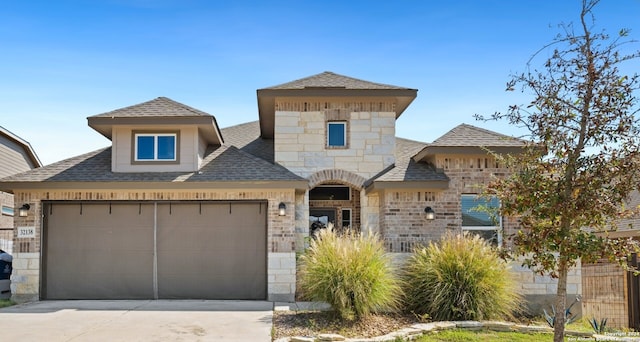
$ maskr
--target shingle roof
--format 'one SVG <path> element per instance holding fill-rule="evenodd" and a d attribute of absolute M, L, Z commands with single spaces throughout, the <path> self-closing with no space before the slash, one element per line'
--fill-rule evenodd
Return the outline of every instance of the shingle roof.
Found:
<path fill-rule="evenodd" d="M 434 141 L 428 146 L 440 146 L 444 147 L 463 146 L 480 146 L 491 147 L 504 146 L 521 147 L 525 145 L 525 141 L 512 137 L 488 130 L 467 124 L 460 124 Z"/>
<path fill-rule="evenodd" d="M 205 116 L 212 116 L 209 114 L 165 97 L 159 97 L 153 100 L 130 106 L 104 113 L 92 116 L 90 117 L 111 117 L 115 118 L 134 117 L 182 117 Z"/>
<path fill-rule="evenodd" d="M 526 141 L 474 126 L 466 124 L 462 124 L 455 127 L 437 139 L 432 143 L 428 144 L 420 151 L 413 156 L 413 160 L 420 161 L 436 154 L 455 154 L 459 153 L 464 154 L 487 153 L 487 149 L 497 153 L 518 153 L 527 145 Z"/>
<path fill-rule="evenodd" d="M 254 121 L 221 129 L 222 134 L 225 138 L 225 142 L 236 147 L 245 152 L 274 164 L 274 148 L 273 139 L 264 139 L 260 137 L 259 121 Z"/>
<path fill-rule="evenodd" d="M 279 181 L 303 181 L 305 180 L 281 166 L 273 164 L 244 152 L 233 146 L 224 145 L 222 146 L 210 146 L 203 161 L 203 165 L 198 172 L 147 172 L 115 173 L 111 171 L 111 147 L 102 149 L 62 161 L 37 169 L 2 179 L 2 182 L 157 182 L 234 182 Z"/>
<path fill-rule="evenodd" d="M 266 89 L 294 89 L 317 88 L 333 88 L 356 89 L 409 89 L 407 88 L 385 84 L 371 82 L 346 76 L 327 71 L 325 72 L 289 82 L 274 86 L 265 88 Z"/>
<path fill-rule="evenodd" d="M 411 157 L 417 153 L 426 146 L 426 144 L 406 139 L 396 138 L 396 164 L 373 180 L 383 182 L 395 182 L 418 181 L 422 182 L 429 181 L 435 181 L 448 182 L 449 178 L 443 173 L 438 171 L 431 165 L 427 163 L 414 161 Z"/>

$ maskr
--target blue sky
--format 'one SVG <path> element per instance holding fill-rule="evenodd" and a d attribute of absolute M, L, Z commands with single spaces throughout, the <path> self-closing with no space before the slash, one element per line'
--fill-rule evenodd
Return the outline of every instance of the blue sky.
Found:
<path fill-rule="evenodd" d="M 107 146 L 111 143 L 87 126 L 86 117 L 164 96 L 215 115 L 221 128 L 257 119 L 256 90 L 327 71 L 371 81 L 419 89 L 418 97 L 397 122 L 397 136 L 430 142 L 460 123 L 468 123 L 510 135 L 520 135 L 521 131 L 504 123 L 474 121 L 473 113 L 489 114 L 506 109 L 508 105 L 527 102 L 527 94 L 504 92 L 510 74 L 523 71 L 532 54 L 560 32 L 556 24 L 578 22 L 580 0 L 460 1 L 254 1 L 142 0 L 80 1 L 14 1 L 0 3 L 0 125 L 30 142 L 43 162 L 47 164 Z M 596 31 L 603 29 L 614 35 L 621 28 L 631 28 L 631 37 L 640 40 L 640 0 L 604 0 L 596 9 Z M 631 71 L 640 71 L 640 63 L 636 61 L 624 67 Z M 640 49 L 640 43 L 627 47 Z"/>

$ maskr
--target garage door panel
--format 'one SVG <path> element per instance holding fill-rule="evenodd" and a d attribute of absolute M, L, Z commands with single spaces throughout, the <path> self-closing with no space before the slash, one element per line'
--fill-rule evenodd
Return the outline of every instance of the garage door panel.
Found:
<path fill-rule="evenodd" d="M 204 203 L 171 205 L 163 204 L 158 206 L 158 289 L 160 298 L 266 299 L 266 222 L 264 208 L 260 213 L 260 207 L 265 205 L 258 203 Z M 259 241 L 259 248 L 247 248 L 255 245 L 255 241 Z M 189 284 L 184 283 L 189 278 Z M 253 216 L 248 219 L 244 216 Z"/>
<path fill-rule="evenodd" d="M 49 299 L 139 299 L 155 297 L 153 264 L 157 257 L 157 294 L 159 298 L 226 299 L 266 299 L 266 203 L 206 202 L 158 203 L 156 209 L 154 203 L 122 203 L 49 204 L 47 218 L 45 282 L 45 296 Z M 157 240 L 154 246 L 154 223 Z"/>
<path fill-rule="evenodd" d="M 149 204 L 140 205 L 106 204 L 56 204 L 50 204 L 47 221 L 46 276 L 46 298 L 51 299 L 126 299 L 153 298 L 153 206 Z"/>

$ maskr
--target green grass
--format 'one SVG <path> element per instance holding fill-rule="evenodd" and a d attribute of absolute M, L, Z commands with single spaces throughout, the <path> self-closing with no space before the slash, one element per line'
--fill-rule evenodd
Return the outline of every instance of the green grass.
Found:
<path fill-rule="evenodd" d="M 487 342 L 523 342 L 538 341 L 542 342 L 549 341 L 553 341 L 553 334 L 540 333 L 532 334 L 516 332 L 499 332 L 484 330 L 477 331 L 459 330 L 448 330 L 425 335 L 414 341 L 421 342 Z"/>
<path fill-rule="evenodd" d="M 13 301 L 9 300 L 2 299 L 1 301 L 0 299 L 0 308 L 7 307 L 15 305 L 15 303 Z"/>
<path fill-rule="evenodd" d="M 313 301 L 323 301 L 329 303 L 336 312 L 343 318 L 349 320 L 360 318 L 365 316 L 372 312 L 393 310 L 397 307 L 401 289 L 392 269 L 390 260 L 380 239 L 376 235 L 350 234 L 338 235 L 328 230 L 323 230 L 316 240 L 311 241 L 310 248 L 300 257 L 299 282 L 302 298 Z"/>

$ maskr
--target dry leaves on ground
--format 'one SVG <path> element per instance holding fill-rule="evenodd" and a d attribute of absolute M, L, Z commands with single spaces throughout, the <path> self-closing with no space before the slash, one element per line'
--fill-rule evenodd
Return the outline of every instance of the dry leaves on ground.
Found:
<path fill-rule="evenodd" d="M 347 321 L 342 319 L 334 313 L 329 311 L 307 311 L 303 312 L 287 311 L 275 311 L 273 319 L 274 327 L 274 338 L 278 338 L 296 336 L 316 336 L 322 333 L 334 333 L 342 335 L 346 337 L 358 337 L 367 338 L 379 336 L 407 327 L 418 322 L 417 318 L 411 315 L 391 314 L 372 314 L 360 320 L 354 321 Z"/>

